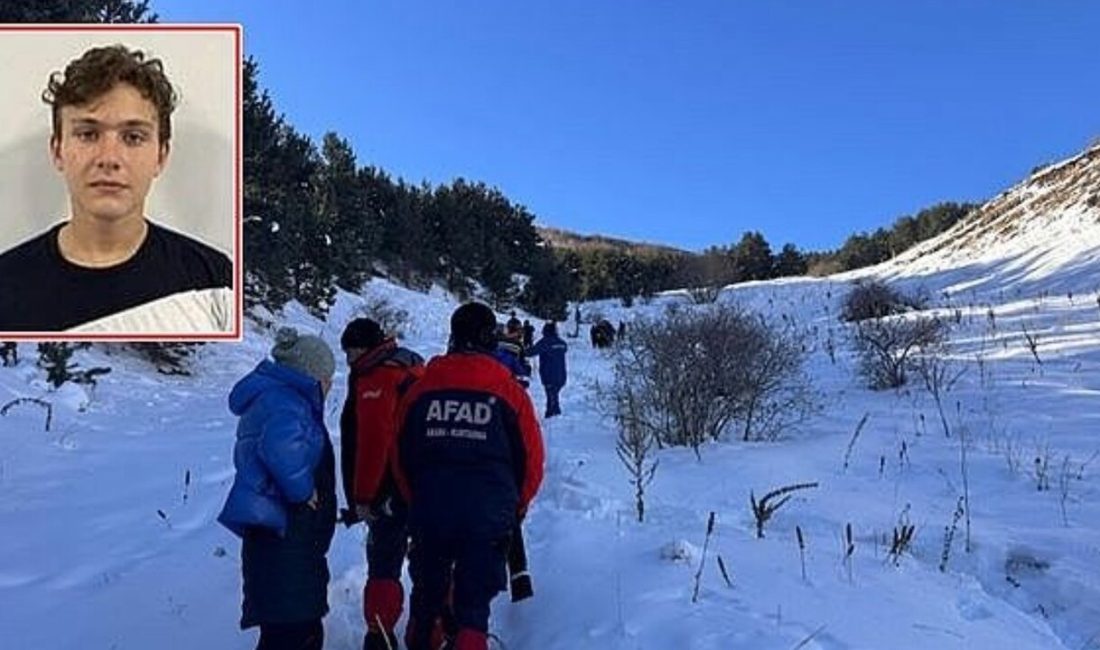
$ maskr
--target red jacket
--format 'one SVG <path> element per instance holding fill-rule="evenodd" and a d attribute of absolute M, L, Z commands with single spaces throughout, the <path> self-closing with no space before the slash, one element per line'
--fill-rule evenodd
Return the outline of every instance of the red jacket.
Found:
<path fill-rule="evenodd" d="M 403 397 L 398 407 L 398 445 L 391 457 L 394 479 L 411 508 L 411 524 L 472 534 L 494 535 L 511 530 L 517 515 L 525 512 L 543 480 L 544 449 L 541 432 L 530 397 L 507 369 L 489 354 L 460 352 L 433 358 L 422 376 Z"/>
<path fill-rule="evenodd" d="M 391 339 L 360 357 L 353 363 L 349 379 L 349 391 L 341 419 L 343 464 L 346 495 L 350 506 L 356 504 L 372 504 L 377 498 L 387 496 L 387 466 L 396 435 L 396 412 L 399 398 L 424 371 L 421 358 L 413 352 L 400 347 Z"/>

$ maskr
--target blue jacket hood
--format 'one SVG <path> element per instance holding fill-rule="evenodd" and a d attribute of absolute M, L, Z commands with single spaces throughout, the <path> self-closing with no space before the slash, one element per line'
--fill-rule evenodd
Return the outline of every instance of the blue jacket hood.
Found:
<path fill-rule="evenodd" d="M 300 393 L 318 414 L 323 414 L 323 398 L 319 381 L 294 369 L 276 363 L 270 360 L 264 360 L 259 363 L 256 368 L 236 383 L 229 394 L 228 402 L 230 411 L 239 417 L 259 395 L 277 386 L 286 386 Z"/>

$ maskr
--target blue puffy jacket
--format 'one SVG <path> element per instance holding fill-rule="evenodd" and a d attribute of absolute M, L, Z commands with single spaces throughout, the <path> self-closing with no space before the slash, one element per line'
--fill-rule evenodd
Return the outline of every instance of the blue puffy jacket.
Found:
<path fill-rule="evenodd" d="M 235 385 L 229 396 L 229 409 L 240 417 L 234 451 L 235 479 L 218 521 L 243 538 L 247 526 L 260 526 L 272 529 L 282 537 L 286 533 L 289 505 L 308 501 L 315 488 L 315 471 L 320 463 L 328 436 L 323 420 L 323 395 L 318 381 L 291 368 L 265 360 Z"/>
<path fill-rule="evenodd" d="M 493 355 L 496 359 L 508 368 L 516 379 L 526 387 L 531 373 L 531 368 L 524 358 L 525 355 L 520 344 L 506 339 L 502 339 L 498 343 Z"/>
<path fill-rule="evenodd" d="M 565 341 L 555 334 L 544 334 L 536 344 L 525 352 L 525 356 L 539 356 L 539 373 L 541 382 L 545 385 L 561 387 L 565 385 L 567 380 L 566 359 L 566 354 L 568 347 Z"/>

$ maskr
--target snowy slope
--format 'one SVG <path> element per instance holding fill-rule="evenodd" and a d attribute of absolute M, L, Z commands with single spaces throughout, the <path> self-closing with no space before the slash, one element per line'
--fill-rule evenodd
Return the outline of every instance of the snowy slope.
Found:
<path fill-rule="evenodd" d="M 1071 484 L 1064 522 L 1057 488 L 1039 492 L 1029 464 L 1033 453 L 1045 450 L 1058 466 L 1068 454 L 1077 468 L 1100 446 L 1096 436 L 1100 398 L 1100 315 L 1094 303 L 1051 299 L 1042 304 L 998 306 L 999 333 L 989 332 L 984 310 L 966 314 L 955 338 L 959 362 L 973 367 L 951 398 L 961 404 L 951 423 L 970 432 L 974 551 L 966 555 L 957 539 L 946 574 L 936 569 L 959 487 L 958 438 L 943 437 L 928 400 L 917 392 L 873 393 L 859 387 L 846 354 L 834 364 L 817 347 L 809 366 L 827 406 L 822 415 L 778 443 L 720 442 L 704 449 L 701 463 L 687 450 L 665 450 L 651 491 L 647 522 L 634 522 L 630 488 L 614 454 L 614 430 L 587 397 L 586 384 L 608 373 L 606 359 L 580 339 L 572 340 L 570 384 L 563 395 L 565 415 L 546 424 L 549 457 L 547 482 L 528 520 L 528 540 L 538 596 L 520 606 L 497 600 L 493 628 L 508 648 L 792 648 L 811 636 L 802 648 L 1086 648 L 1100 628 L 1100 502 L 1093 462 Z M 30 362 L 0 370 L 0 401 L 35 395 L 55 403 L 52 431 L 43 431 L 41 410 L 21 404 L 0 420 L 0 601 L 4 648 L 250 648 L 254 637 L 236 630 L 239 588 L 236 540 L 213 521 L 231 478 L 232 419 L 223 406 L 229 385 L 264 355 L 270 337 L 252 331 L 244 344 L 207 347 L 196 379 L 154 376 L 139 362 L 93 352 L 82 363 L 109 363 L 115 367 L 90 396 L 79 388 L 48 392 Z M 736 288 L 726 297 L 751 307 L 796 315 L 818 325 L 820 337 L 843 337 L 833 315 L 844 285 L 826 280 L 792 280 Z M 356 648 L 361 631 L 362 529 L 339 530 L 330 558 L 333 570 L 327 648 Z M 414 313 L 420 326 L 407 332 L 408 344 L 429 354 L 441 351 L 452 300 L 376 283 L 370 287 Z M 777 513 L 764 540 L 755 540 L 747 494 L 806 479 L 821 482 Z M 894 568 L 878 538 L 890 531 L 904 510 L 918 527 L 914 551 Z M 717 532 L 707 551 L 699 603 L 690 601 L 709 511 L 717 512 Z M 1042 338 L 1043 367 L 1039 368 L 1018 340 L 1014 323 L 1024 322 Z M 340 330 L 292 309 L 288 320 L 335 341 Z M 613 318 L 655 315 L 672 297 L 632 310 L 590 304 Z M 841 530 L 851 522 L 857 545 L 850 578 L 841 560 Z M 864 413 L 871 414 L 846 473 L 840 466 L 853 429 Z M 807 579 L 803 582 L 793 532 L 800 525 L 808 540 Z M 330 322 L 340 324 L 352 315 L 360 299 L 343 295 Z M 328 402 L 329 423 L 335 433 L 341 382 Z M 717 554 L 730 569 L 732 588 L 718 575 Z M 981 346 L 986 372 L 980 378 L 971 360 Z M 1019 468 L 1009 470 L 1006 448 L 1017 449 Z"/>
<path fill-rule="evenodd" d="M 974 213 L 947 231 L 908 250 L 884 264 L 854 273 L 857 277 L 868 273 L 919 283 L 933 291 L 980 299 L 1006 290 L 1017 296 L 1029 296 L 1041 293 L 1083 293 L 1100 289 L 1100 183 L 1100 146 L 1095 146 L 1074 157 L 1039 170 L 1021 183 L 984 204 Z"/>
<path fill-rule="evenodd" d="M 536 598 L 517 605 L 497 599 L 492 626 L 502 649 L 654 649 L 733 650 L 952 649 L 1086 650 L 1100 647 L 1100 266 L 1095 196 L 1099 150 L 1044 170 L 985 206 L 980 216 L 876 269 L 828 279 L 790 279 L 733 286 L 720 298 L 768 315 L 796 320 L 810 332 L 808 371 L 821 395 L 822 413 L 774 443 L 729 441 L 706 445 L 699 461 L 689 450 L 663 449 L 643 523 L 635 522 L 631 487 L 615 453 L 615 429 L 591 398 L 590 385 L 610 373 L 608 359 L 580 338 L 570 340 L 570 381 L 563 394 L 564 416 L 547 422 L 548 476 L 526 524 Z M 251 324 L 244 343 L 203 347 L 193 377 L 160 376 L 139 360 L 99 349 L 78 353 L 80 364 L 112 366 L 93 391 L 71 385 L 49 390 L 27 344 L 19 366 L 0 369 L 0 407 L 21 396 L 49 401 L 53 409 L 50 431 L 37 404 L 15 404 L 0 421 L 0 649 L 252 648 L 256 634 L 239 632 L 239 543 L 214 521 L 231 480 L 234 420 L 224 405 L 229 386 L 267 354 L 271 332 Z M 965 373 L 948 397 L 950 437 L 944 435 L 931 400 L 917 387 L 873 393 L 859 383 L 837 309 L 850 280 L 870 272 L 930 291 L 933 310 L 952 319 L 951 359 Z M 438 289 L 424 295 L 377 280 L 360 296 L 341 295 L 326 324 L 292 306 L 281 319 L 336 343 L 342 326 L 371 300 L 383 298 L 411 313 L 404 343 L 426 355 L 442 352 L 454 299 Z M 360 646 L 364 531 L 339 529 L 330 556 L 332 574 L 326 648 L 353 650 Z M 778 511 L 762 540 L 756 539 L 747 497 L 802 480 L 820 482 Z M 964 550 L 962 524 L 941 573 L 944 537 L 961 490 L 960 452 L 965 439 L 972 504 L 971 550 Z M 672 293 L 631 309 L 609 302 L 581 306 L 587 317 L 599 313 L 615 321 L 655 317 L 685 297 Z M 917 525 L 913 549 L 896 566 L 887 560 L 883 539 L 903 519 Z M 334 436 L 344 394 L 342 373 L 325 408 Z M 842 532 L 850 523 L 857 545 L 850 566 L 843 563 Z M 798 525 L 807 539 L 805 580 L 794 535 Z M 717 528 L 702 556 L 708 513 L 716 512 Z M 692 603 L 694 575 L 703 562 L 699 601 Z M 1025 331 L 1037 341 L 1038 362 L 1024 341 Z M 731 576 L 727 585 L 715 562 L 720 555 Z M 852 445 L 853 430 L 865 415 L 868 423 Z"/>

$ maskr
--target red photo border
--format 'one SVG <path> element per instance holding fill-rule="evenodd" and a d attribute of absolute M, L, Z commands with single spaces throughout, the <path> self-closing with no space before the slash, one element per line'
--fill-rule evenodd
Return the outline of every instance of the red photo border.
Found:
<path fill-rule="evenodd" d="M 214 333 L 206 335 L 182 334 L 86 334 L 62 332 L 0 332 L 0 340 L 29 342 L 42 341 L 122 342 L 239 342 L 243 339 L 244 293 L 244 280 L 242 199 L 243 183 L 243 79 L 242 25 L 225 23 L 165 24 L 62 24 L 0 23 L 0 33 L 9 32 L 231 32 L 234 38 L 235 98 L 233 176 L 233 214 L 234 228 L 232 261 L 233 265 L 233 286 L 235 317 L 232 331 L 227 333 Z"/>

